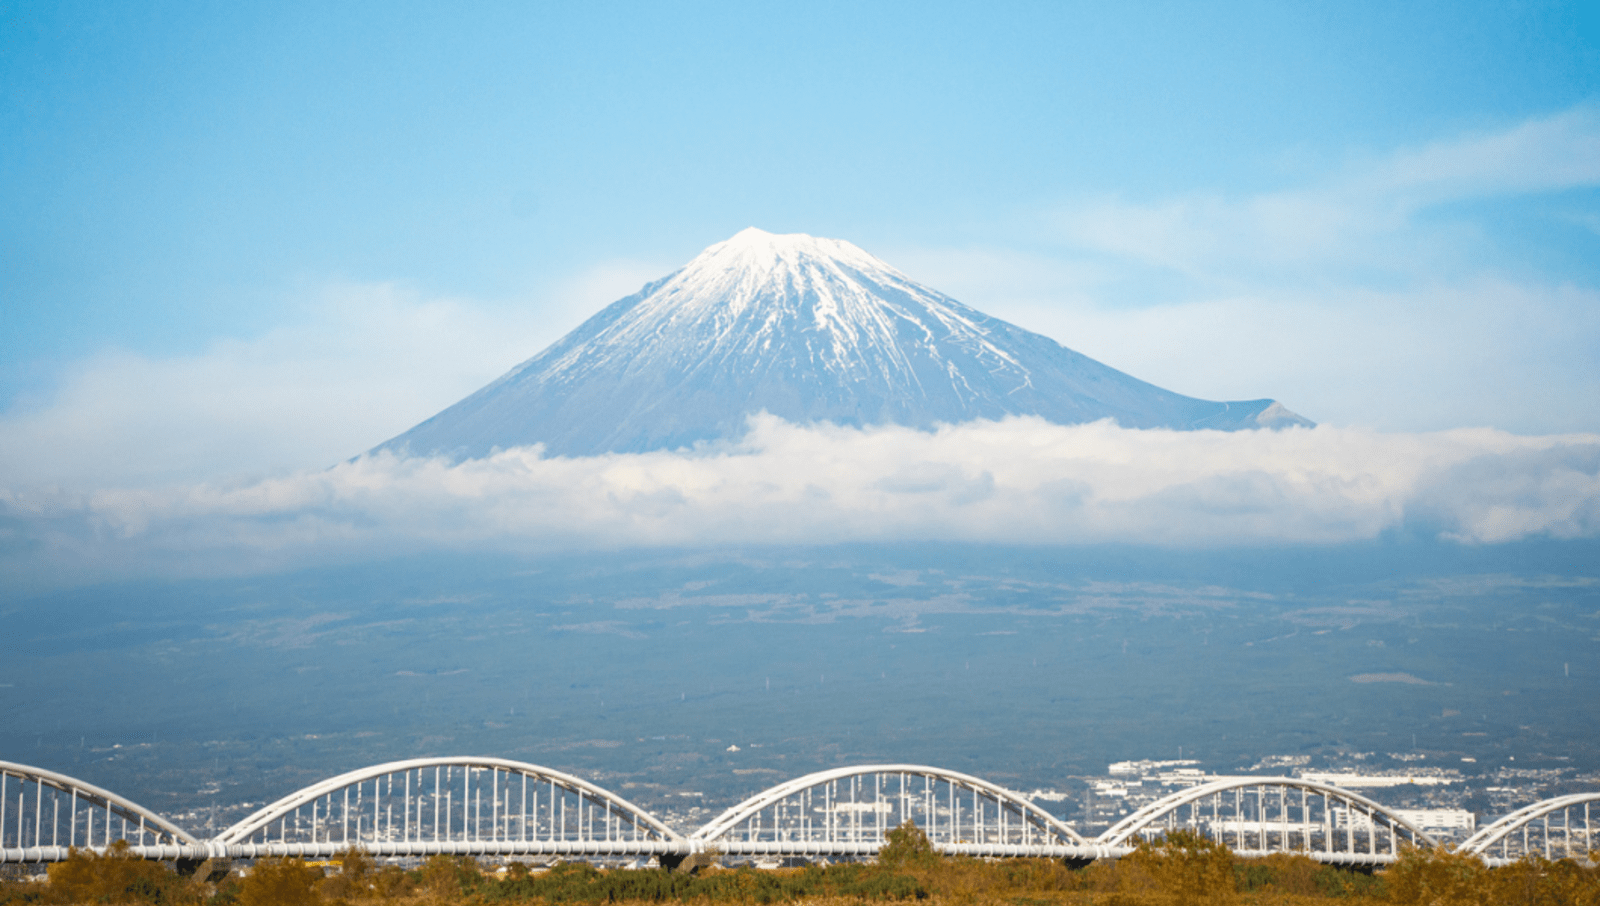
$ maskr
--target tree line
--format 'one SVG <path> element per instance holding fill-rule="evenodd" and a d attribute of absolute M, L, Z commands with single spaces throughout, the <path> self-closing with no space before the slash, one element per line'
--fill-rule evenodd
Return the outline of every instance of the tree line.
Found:
<path fill-rule="evenodd" d="M 1130 856 L 1078 866 L 1045 859 L 984 860 L 941 856 L 914 823 L 895 828 L 876 861 L 773 870 L 708 866 L 690 872 L 659 869 L 600 869 L 579 861 L 535 871 L 519 861 L 491 868 L 467 857 L 436 856 L 413 869 L 378 862 L 358 849 L 342 854 L 335 869 L 293 858 L 258 860 L 245 874 L 233 873 L 218 881 L 180 875 L 166 865 L 137 859 L 122 842 L 102 854 L 75 850 L 67 860 L 50 866 L 46 882 L 11 878 L 0 882 L 0 906 L 98 904 L 168 906 L 454 906 L 538 904 L 782 903 L 833 906 L 871 902 L 928 901 L 928 906 L 1297 906 L 1320 903 L 1381 906 L 1600 906 L 1600 867 L 1531 857 L 1510 866 L 1490 868 L 1474 857 L 1438 849 L 1407 849 L 1391 867 L 1371 873 L 1325 865 L 1304 856 L 1284 854 L 1241 860 L 1220 844 L 1188 830 L 1141 843 Z"/>

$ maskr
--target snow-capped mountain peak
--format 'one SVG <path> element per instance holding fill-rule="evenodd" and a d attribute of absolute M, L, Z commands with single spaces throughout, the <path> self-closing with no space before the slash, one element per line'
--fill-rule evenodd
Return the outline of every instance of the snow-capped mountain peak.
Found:
<path fill-rule="evenodd" d="M 711 245 L 685 266 L 681 273 L 701 276 L 718 271 L 736 270 L 756 276 L 766 276 L 785 269 L 795 269 L 804 260 L 843 263 L 860 270 L 875 271 L 902 276 L 895 269 L 848 241 L 814 237 L 804 233 L 776 234 L 750 226 L 722 242 Z"/>
<path fill-rule="evenodd" d="M 1111 417 L 1130 427 L 1230 428 L 1310 424 L 1268 400 L 1218 404 L 1186 397 L 1150 385 L 920 285 L 850 242 L 749 228 L 704 250 L 682 269 L 611 305 L 549 348 L 490 385 L 381 447 L 421 454 L 483 455 L 493 448 L 543 442 L 551 453 L 573 455 L 670 447 L 742 433 L 747 416 L 765 410 L 791 421 L 928 426 L 1025 413 L 1067 424 Z"/>

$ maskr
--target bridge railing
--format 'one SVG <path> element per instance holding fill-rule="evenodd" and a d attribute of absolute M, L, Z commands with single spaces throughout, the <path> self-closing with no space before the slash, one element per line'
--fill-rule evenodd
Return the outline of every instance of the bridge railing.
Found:
<path fill-rule="evenodd" d="M 1509 862 L 1534 854 L 1549 859 L 1585 859 L 1600 849 L 1600 841 L 1591 818 L 1600 816 L 1600 791 L 1547 799 L 1517 810 L 1481 828 L 1461 845 L 1461 849 L 1495 862 Z"/>
<path fill-rule="evenodd" d="M 1350 790 L 1323 783 L 1295 778 L 1236 777 L 1218 779 L 1179 791 L 1154 802 L 1117 822 L 1096 840 L 1103 845 L 1123 845 L 1136 838 L 1153 836 L 1181 828 L 1195 830 L 1242 854 L 1299 853 L 1318 856 L 1325 861 L 1358 861 L 1353 856 L 1397 856 L 1403 845 L 1434 846 L 1435 841 L 1392 810 Z"/>
<path fill-rule="evenodd" d="M 65 850 L 71 847 L 102 848 L 119 839 L 138 845 L 194 845 L 200 841 L 154 812 L 113 793 L 67 775 L 16 763 L 0 761 L 0 853 L 49 847 Z"/>
<path fill-rule="evenodd" d="M 915 822 L 935 846 L 1017 847 L 1082 846 L 1088 843 L 1075 831 L 1022 796 L 970 775 L 922 765 L 895 764 L 856 766 L 810 774 L 762 791 L 727 810 L 690 838 L 712 844 L 727 852 L 811 851 L 815 846 L 883 845 L 890 831 L 907 821 Z"/>
<path fill-rule="evenodd" d="M 1116 858 L 1143 839 L 1189 827 L 1246 856 L 1298 852 L 1324 862 L 1378 866 L 1394 860 L 1405 846 L 1433 846 L 1434 841 L 1395 812 L 1348 789 L 1297 778 L 1225 777 L 1176 792 L 1134 812 L 1091 842 L 1022 795 L 970 775 L 927 766 L 900 764 L 847 767 L 799 777 L 750 796 L 687 837 L 611 791 L 560 771 L 506 759 L 461 757 L 410 760 L 373 766 L 316 783 L 272 803 L 210 840 L 200 840 L 148 809 L 76 778 L 24 765 L 0 761 L 0 862 L 64 860 L 71 848 L 103 849 L 118 838 L 133 844 L 133 855 L 154 859 L 257 858 L 267 856 L 329 856 L 356 846 L 378 856 L 477 855 L 553 855 L 594 858 L 659 857 L 666 863 L 712 849 L 731 856 L 867 857 L 876 853 L 899 824 L 914 821 L 942 853 L 989 857 Z M 1536 802 L 1484 827 L 1460 846 L 1494 864 L 1530 855 L 1582 859 L 1600 844 L 1590 817 L 1600 812 L 1600 792 Z"/>
<path fill-rule="evenodd" d="M 401 761 L 362 769 L 304 788 L 269 805 L 218 835 L 216 842 L 232 846 L 249 844 L 286 852 L 320 853 L 358 846 L 375 853 L 428 853 L 475 846 L 494 852 L 583 852 L 648 848 L 645 844 L 675 842 L 681 837 L 649 813 L 608 790 L 568 774 L 535 765 L 502 759 L 462 757 Z"/>

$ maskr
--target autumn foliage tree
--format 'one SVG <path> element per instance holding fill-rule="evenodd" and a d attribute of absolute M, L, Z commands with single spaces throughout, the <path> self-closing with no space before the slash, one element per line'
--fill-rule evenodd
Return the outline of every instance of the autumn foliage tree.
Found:
<path fill-rule="evenodd" d="M 1143 901 L 1178 906 L 1231 906 L 1238 901 L 1233 855 L 1226 846 L 1193 830 L 1176 830 L 1155 841 L 1142 840 L 1133 853 L 1123 859 L 1113 876 L 1118 878 L 1114 893 L 1133 894 Z"/>
<path fill-rule="evenodd" d="M 133 854 L 126 840 L 117 840 L 102 854 L 76 849 L 71 850 L 67 859 L 47 867 L 51 899 L 69 903 L 127 903 L 172 902 L 199 898 L 186 880 L 177 876 L 160 863 L 146 861 Z"/>
<path fill-rule="evenodd" d="M 319 902 L 318 882 L 323 878 L 322 870 L 297 858 L 269 858 L 257 861 L 249 873 L 240 882 L 238 892 L 238 906 L 313 906 Z"/>

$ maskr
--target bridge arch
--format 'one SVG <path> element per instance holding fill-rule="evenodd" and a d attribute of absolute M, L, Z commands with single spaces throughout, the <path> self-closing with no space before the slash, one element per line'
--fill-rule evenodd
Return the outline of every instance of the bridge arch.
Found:
<path fill-rule="evenodd" d="M 0 761 L 0 852 L 22 851 L 44 847 L 101 848 L 120 838 L 134 845 L 157 844 L 198 845 L 201 841 L 154 812 L 119 795 L 68 775 L 8 761 Z"/>
<path fill-rule="evenodd" d="M 1538 853 L 1547 858 L 1584 858 L 1595 849 L 1596 835 L 1591 819 L 1591 811 L 1600 816 L 1600 792 L 1588 792 L 1543 800 L 1514 811 L 1481 828 L 1460 845 L 1460 851 L 1493 858 L 1493 849 L 1499 845 L 1499 858 L 1511 859 Z M 1573 819 L 1579 815 L 1583 816 L 1581 830 L 1575 830 Z M 1551 817 L 1561 814 L 1560 823 L 1552 827 Z"/>
<path fill-rule="evenodd" d="M 947 852 L 1016 853 L 1042 848 L 1087 846 L 1087 842 L 1076 831 L 1023 796 L 977 777 L 936 767 L 908 764 L 886 764 L 845 767 L 810 774 L 773 786 L 729 808 L 690 837 L 698 846 L 712 846 L 725 853 L 845 852 L 864 855 L 876 852 L 885 843 L 887 832 L 907 820 L 915 821 L 936 847 Z"/>
<path fill-rule="evenodd" d="M 1199 830 L 1237 852 L 1299 852 L 1346 858 L 1397 854 L 1402 840 L 1418 846 L 1435 846 L 1432 838 L 1387 807 L 1350 790 L 1322 782 L 1286 777 L 1235 777 L 1215 780 L 1179 791 L 1148 804 L 1108 828 L 1095 842 L 1104 846 L 1124 846 L 1136 836 L 1183 827 Z"/>
<path fill-rule="evenodd" d="M 214 842 L 235 847 L 257 844 L 262 851 L 277 854 L 330 854 L 357 844 L 374 853 L 484 852 L 616 853 L 679 849 L 684 839 L 654 816 L 611 791 L 564 772 L 519 761 L 489 757 L 462 756 L 403 760 L 359 769 L 313 784 L 273 802 L 224 831 Z"/>

